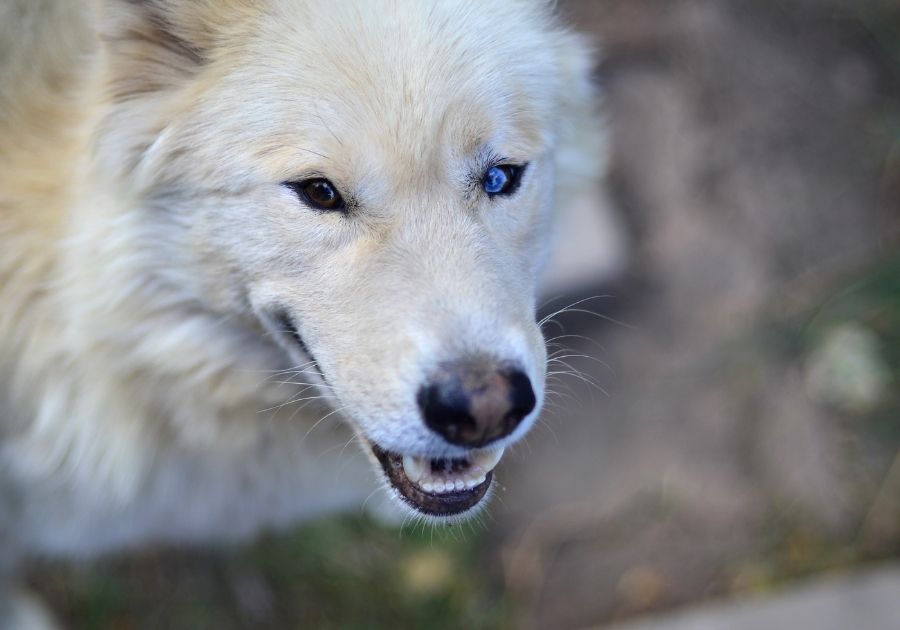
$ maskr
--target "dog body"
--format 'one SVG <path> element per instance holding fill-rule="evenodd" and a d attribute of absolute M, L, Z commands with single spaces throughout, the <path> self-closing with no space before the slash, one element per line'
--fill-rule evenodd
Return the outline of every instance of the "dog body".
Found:
<path fill-rule="evenodd" d="M 543 401 L 545 350 L 534 314 L 539 274 L 547 256 L 555 205 L 597 195 L 603 148 L 593 109 L 589 59 L 581 40 L 560 27 L 543 1 L 499 1 L 171 0 L 13 0 L 0 9 L 0 549 L 8 565 L 27 553 L 86 555 L 149 541 L 186 542 L 230 540 L 359 504 L 382 485 L 401 505 L 437 518 L 467 511 L 482 500 L 490 482 L 487 461 L 527 431 Z M 491 393 L 471 403 L 479 437 L 460 438 L 468 427 L 447 419 L 447 400 L 422 382 L 491 383 Z M 481 462 L 489 478 L 448 478 L 444 497 L 427 483 L 408 485 L 407 473 L 421 462 Z M 499 403 L 506 419 L 501 428 L 490 414 Z M 520 410 L 509 416 L 506 391 Z M 485 488 L 468 498 L 470 480 Z M 372 461 L 381 463 L 384 475 L 372 475 Z"/>

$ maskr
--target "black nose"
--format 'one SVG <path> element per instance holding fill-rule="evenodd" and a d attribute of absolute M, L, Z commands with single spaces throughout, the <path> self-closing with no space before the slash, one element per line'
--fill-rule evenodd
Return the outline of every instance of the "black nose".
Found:
<path fill-rule="evenodd" d="M 535 408 L 536 398 L 529 379 L 520 369 L 499 367 L 493 362 L 485 360 L 475 360 L 445 364 L 426 385 L 420 388 L 417 399 L 425 424 L 452 444 L 470 447 L 481 447 L 511 434 L 519 424 Z"/>

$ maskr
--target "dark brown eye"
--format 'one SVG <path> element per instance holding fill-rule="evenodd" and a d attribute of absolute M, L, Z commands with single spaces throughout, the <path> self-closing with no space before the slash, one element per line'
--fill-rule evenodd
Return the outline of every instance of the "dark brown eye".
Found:
<path fill-rule="evenodd" d="M 325 211 L 336 211 L 345 209 L 344 201 L 336 188 L 329 180 L 322 178 L 316 178 L 297 182 L 286 182 L 285 185 L 296 193 L 302 202 L 314 209 Z"/>

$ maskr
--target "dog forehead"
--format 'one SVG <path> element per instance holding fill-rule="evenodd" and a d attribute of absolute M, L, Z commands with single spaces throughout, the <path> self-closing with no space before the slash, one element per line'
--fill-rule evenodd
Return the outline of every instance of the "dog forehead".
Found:
<path fill-rule="evenodd" d="M 277 0 L 248 49 L 246 72 L 265 80 L 249 80 L 257 89 L 278 92 L 258 95 L 272 100 L 280 108 L 279 119 L 305 126 L 328 125 L 330 134 L 345 131 L 352 139 L 368 135 L 375 144 L 400 143 L 410 151 L 450 137 L 462 142 L 482 140 L 497 128 L 550 129 L 557 94 L 554 85 L 557 80 L 549 15 L 537 10 L 544 2 L 521 0 L 422 2 L 418 0 L 370 0 L 366 2 L 304 2 Z"/>
<path fill-rule="evenodd" d="M 254 19 L 223 32 L 203 72 L 184 94 L 184 110 L 158 145 L 159 154 L 210 152 L 242 181 L 282 181 L 316 172 L 347 185 L 357 184 L 362 176 L 377 190 L 379 179 L 386 185 L 430 180 L 429 176 L 454 164 L 456 178 L 476 165 L 472 155 L 485 148 L 497 157 L 528 161 L 552 148 L 559 123 L 557 113 L 564 94 L 559 55 L 561 32 L 549 13 L 534 8 L 546 4 L 539 0 L 455 0 L 428 2 L 417 0 L 369 0 L 365 2 L 270 0 Z M 197 159 L 177 168 L 193 174 Z M 216 121 L 216 134 L 210 135 L 210 120 Z"/>

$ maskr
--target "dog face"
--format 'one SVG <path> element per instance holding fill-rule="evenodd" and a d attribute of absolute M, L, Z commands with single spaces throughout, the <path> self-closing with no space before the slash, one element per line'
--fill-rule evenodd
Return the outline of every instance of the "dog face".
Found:
<path fill-rule="evenodd" d="M 138 204 L 142 219 L 155 227 L 159 263 L 173 282 L 215 313 L 258 321 L 262 339 L 270 334 L 309 380 L 313 379 L 363 438 L 400 502 L 418 512 L 442 518 L 469 512 L 484 499 L 503 448 L 526 433 L 539 411 L 544 391 L 545 348 L 535 317 L 536 282 L 546 252 L 554 194 L 559 124 L 572 83 L 584 81 L 585 56 L 578 41 L 559 30 L 542 2 L 379 0 L 363 2 L 280 0 L 199 2 L 107 0 L 102 20 L 108 58 L 110 104 L 99 141 L 99 163 Z"/>

